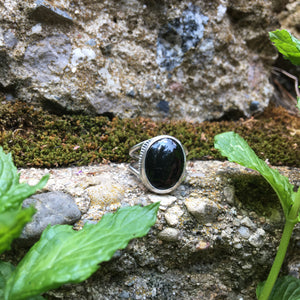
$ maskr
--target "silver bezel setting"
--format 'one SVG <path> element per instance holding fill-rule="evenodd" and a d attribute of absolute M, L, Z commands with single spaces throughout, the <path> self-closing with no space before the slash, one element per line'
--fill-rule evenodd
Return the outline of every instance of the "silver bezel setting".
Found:
<path fill-rule="evenodd" d="M 155 193 L 160 194 L 166 194 L 171 192 L 178 187 L 185 177 L 186 173 L 186 151 L 179 140 L 171 136 L 167 135 L 160 135 L 140 143 L 132 147 L 129 152 L 130 156 L 138 160 L 136 168 L 133 163 L 129 167 L 130 171 L 138 177 L 149 190 Z M 145 161 L 147 153 L 153 144 L 160 140 L 166 138 L 173 140 L 180 146 L 183 153 L 184 159 L 183 171 L 181 175 L 176 184 L 171 187 L 167 189 L 158 189 L 151 184 L 146 174 L 145 165 Z M 140 149 L 140 154 L 135 153 Z"/>

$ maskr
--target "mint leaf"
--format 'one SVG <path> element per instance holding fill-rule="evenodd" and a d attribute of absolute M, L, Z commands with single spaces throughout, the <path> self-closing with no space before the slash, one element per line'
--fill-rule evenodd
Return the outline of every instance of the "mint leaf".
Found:
<path fill-rule="evenodd" d="M 7 262 L 4 262 L 0 261 L 0 299 L 4 299 L 4 291 L 7 280 L 9 279 L 15 268 L 13 265 Z M 44 300 L 46 299 L 41 296 L 35 296 L 25 299 L 28 300 Z"/>
<path fill-rule="evenodd" d="M 5 284 L 8 279 L 15 268 L 11 263 L 7 262 L 0 261 L 0 296 L 2 296 L 1 292 L 5 286 Z M 0 297 L 1 300 L 3 298 L 1 297 Z"/>
<path fill-rule="evenodd" d="M 258 171 L 269 183 L 275 191 L 280 200 L 282 207 L 287 218 L 290 207 L 293 203 L 293 185 L 289 182 L 288 178 L 280 174 L 278 170 L 272 169 L 262 160 L 257 157 L 255 153 L 250 147 L 244 139 L 237 134 L 233 132 L 226 132 L 215 136 L 215 148 L 219 150 L 223 156 L 226 156 L 230 161 L 238 163 L 243 166 Z"/>
<path fill-rule="evenodd" d="M 49 177 L 49 175 L 44 176 L 37 185 L 31 186 L 25 183 L 19 183 L 19 175 L 15 166 L 12 160 L 11 154 L 5 154 L 1 146 L 0 148 L 0 254 L 6 250 L 10 249 L 10 245 L 13 239 L 18 237 L 26 223 L 30 221 L 35 212 L 34 208 L 21 209 L 21 205 L 23 201 L 45 185 Z"/>
<path fill-rule="evenodd" d="M 7 281 L 14 269 L 14 266 L 11 264 L 7 262 L 4 262 L 0 261 L 0 299 L 3 299 L 4 297 L 4 289 Z"/>
<path fill-rule="evenodd" d="M 269 300 L 299 300 L 300 298 L 300 280 L 294 277 L 290 276 L 285 276 L 277 279 L 277 280 L 268 299 Z M 256 295 L 258 299 L 262 292 L 265 282 L 263 282 L 258 285 L 256 292 Z"/>
<path fill-rule="evenodd" d="M 14 164 L 12 160 L 11 154 L 5 154 L 1 146 L 0 149 L 0 213 L 1 213 L 9 209 L 19 209 L 23 200 L 27 198 L 33 194 L 38 190 L 44 187 L 48 180 L 49 176 L 48 174 L 43 177 L 37 185 L 31 186 L 25 183 L 19 183 L 19 179 L 20 175 L 17 173 L 17 169 Z"/>
<path fill-rule="evenodd" d="M 271 41 L 272 41 L 279 52 L 283 54 L 285 58 L 289 59 L 292 63 L 296 65 L 300 65 L 300 41 L 287 31 L 285 30 L 277 30 L 275 31 L 269 32 L 269 37 Z"/>
<path fill-rule="evenodd" d="M 0 261 L 0 299 L 4 299 L 4 289 L 7 281 L 14 270 L 15 268 L 11 263 Z M 45 300 L 45 298 L 41 296 L 34 296 L 26 299 L 27 300 Z"/>
<path fill-rule="evenodd" d="M 23 228 L 27 223 L 31 221 L 31 219 L 35 212 L 35 209 L 32 207 L 28 207 L 30 208 L 19 210 L 13 210 L 5 212 L 0 214 L 0 254 L 6 250 L 10 249 L 11 242 L 21 234 Z"/>
<path fill-rule="evenodd" d="M 27 297 L 40 294 L 50 289 L 56 288 L 65 283 L 77 283 L 86 279 L 99 268 L 98 264 L 104 261 L 108 261 L 112 256 L 116 250 L 125 248 L 131 239 L 146 235 L 150 228 L 155 223 L 157 211 L 159 207 L 159 203 L 155 203 L 144 207 L 137 206 L 120 208 L 115 214 L 109 213 L 104 215 L 98 224 L 86 224 L 81 231 L 74 231 L 70 225 L 60 225 L 48 226 L 44 231 L 40 239 L 30 250 L 19 264 L 9 280 L 5 290 L 5 300 L 14 299 L 26 299 Z"/>

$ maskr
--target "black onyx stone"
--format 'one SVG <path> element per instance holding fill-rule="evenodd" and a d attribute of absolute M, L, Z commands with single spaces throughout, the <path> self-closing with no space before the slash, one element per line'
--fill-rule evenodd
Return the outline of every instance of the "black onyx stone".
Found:
<path fill-rule="evenodd" d="M 156 188 L 161 190 L 168 189 L 172 187 L 177 183 L 181 176 L 184 171 L 185 159 L 185 155 L 181 146 L 174 140 L 170 138 L 162 138 L 151 145 L 146 154 L 145 159 L 145 172 L 148 179 L 152 186 Z"/>

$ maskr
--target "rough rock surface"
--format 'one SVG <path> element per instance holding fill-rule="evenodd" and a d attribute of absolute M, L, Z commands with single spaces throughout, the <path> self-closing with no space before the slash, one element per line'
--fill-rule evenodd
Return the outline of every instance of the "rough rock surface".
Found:
<path fill-rule="evenodd" d="M 34 241 L 38 240 L 40 236 L 43 231 L 49 224 L 53 225 L 60 224 L 73 224 L 80 219 L 81 213 L 71 195 L 58 191 L 53 191 L 34 195 L 26 199 L 23 203 L 23 207 L 28 207 L 32 205 L 36 208 L 37 212 L 33 217 L 32 221 L 25 226 L 21 235 L 20 238 L 26 240 Z"/>
<path fill-rule="evenodd" d="M 188 175 L 178 189 L 168 195 L 156 195 L 151 193 L 129 172 L 127 164 L 114 164 L 58 169 L 21 169 L 21 180 L 34 185 L 42 175 L 50 172 L 51 176 L 44 191 L 60 191 L 73 197 L 82 214 L 81 220 L 76 223 L 74 228 L 79 230 L 87 222 L 97 222 L 105 212 L 115 211 L 118 207 L 137 204 L 144 205 L 161 200 L 157 221 L 146 237 L 132 241 L 125 250 L 117 251 L 112 260 L 102 264 L 99 270 L 88 280 L 78 285 L 69 285 L 47 293 L 47 299 L 201 299 L 255 300 L 255 289 L 257 282 L 265 279 L 273 261 L 283 227 L 283 216 L 278 199 L 269 186 L 258 173 L 229 162 L 214 162 L 196 161 L 189 162 L 187 167 Z M 299 276 L 300 252 L 300 226 L 294 232 L 286 262 L 283 268 L 283 272 Z M 300 184 L 299 169 L 280 167 L 279 171 L 286 175 L 297 188 Z"/>
<path fill-rule="evenodd" d="M 273 86 L 269 83 L 270 65 L 277 56 L 276 50 L 268 40 L 267 32 L 278 28 L 277 13 L 285 8 L 285 2 L 277 1 L 212 0 L 208 1 L 142 1 L 138 0 L 110 1 L 55 0 L 49 1 L 44 0 L 28 1 L 7 0 L 0 3 L 1 24 L 0 29 L 0 89 L 6 96 L 6 100 L 16 98 L 40 105 L 55 112 L 68 111 L 82 111 L 94 114 L 112 113 L 124 117 L 131 117 L 140 115 L 155 118 L 162 118 L 166 117 L 199 121 L 224 117 L 231 117 L 235 118 L 261 111 L 268 103 L 273 93 Z"/>
<path fill-rule="evenodd" d="M 299 36 L 300 27 L 299 23 L 300 17 L 300 5 L 299 1 L 289 1 L 291 3 L 288 3 L 283 11 L 281 11 L 278 17 L 282 27 L 290 32 L 295 36 Z M 279 2 L 283 3 L 281 1 L 277 1 Z M 289 2 L 288 1 L 284 1 L 287 2 Z"/>

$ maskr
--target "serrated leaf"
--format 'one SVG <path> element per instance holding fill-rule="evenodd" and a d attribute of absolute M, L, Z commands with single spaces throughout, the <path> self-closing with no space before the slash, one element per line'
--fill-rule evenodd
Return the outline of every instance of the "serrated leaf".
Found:
<path fill-rule="evenodd" d="M 294 277 L 290 276 L 285 276 L 277 279 L 268 300 L 299 300 L 300 298 L 300 280 Z M 258 285 L 256 292 L 256 295 L 258 299 L 262 292 L 265 282 L 263 282 Z"/>
<path fill-rule="evenodd" d="M 37 185 L 31 186 L 26 183 L 19 183 L 20 176 L 17 172 L 17 169 L 14 164 L 10 152 L 9 154 L 5 154 L 1 146 L 0 149 L 0 213 L 10 209 L 19 209 L 23 200 L 27 198 L 33 194 L 38 190 L 44 187 L 47 182 L 49 178 L 48 174 L 44 176 Z"/>
<path fill-rule="evenodd" d="M 263 160 L 259 159 L 255 153 L 243 138 L 242 138 L 237 134 L 233 132 L 226 132 L 215 136 L 215 148 L 219 150 L 223 156 L 226 156 L 230 161 L 238 163 L 243 166 L 258 171 L 269 183 L 275 191 L 279 198 L 284 211 L 286 218 L 293 201 L 293 185 L 289 182 L 288 178 L 282 175 L 275 169 L 270 168 Z"/>
<path fill-rule="evenodd" d="M 272 41 L 279 52 L 283 54 L 285 58 L 289 59 L 292 63 L 296 65 L 300 65 L 300 41 L 287 31 L 285 30 L 277 30 L 275 31 L 269 32 L 269 37 L 271 41 Z"/>
<path fill-rule="evenodd" d="M 62 225 L 48 226 L 43 233 L 40 240 L 34 245 L 19 264 L 10 279 L 6 287 L 4 300 L 14 300 L 25 299 L 30 296 L 40 294 L 50 289 L 56 288 L 65 283 L 77 283 L 83 281 L 98 269 L 98 264 L 104 261 L 108 261 L 112 256 L 116 250 L 125 248 L 131 239 L 144 236 L 155 222 L 159 203 L 155 203 L 144 207 L 137 206 L 120 208 L 116 213 L 104 215 L 98 224 L 86 224 L 81 231 L 74 231 L 70 225 Z"/>
<path fill-rule="evenodd" d="M 32 217 L 36 210 L 32 207 L 28 207 L 30 208 L 19 210 L 13 210 L 5 212 L 0 214 L 0 254 L 4 252 L 5 250 L 9 250 L 13 239 L 18 238 L 27 222 L 30 222 Z"/>

